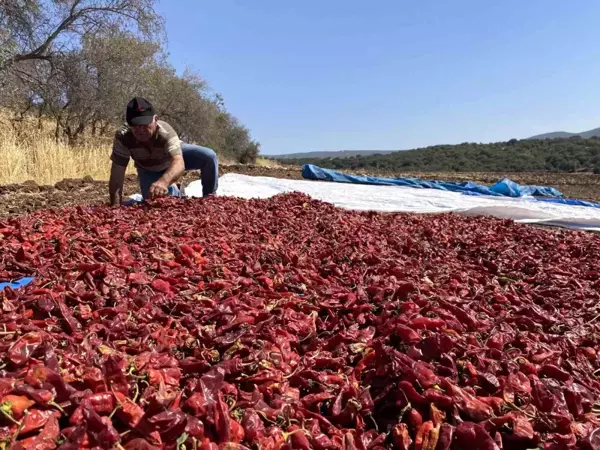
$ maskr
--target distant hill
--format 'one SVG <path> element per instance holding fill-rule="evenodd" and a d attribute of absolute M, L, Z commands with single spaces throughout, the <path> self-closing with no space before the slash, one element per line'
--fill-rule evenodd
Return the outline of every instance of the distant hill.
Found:
<path fill-rule="evenodd" d="M 557 139 L 566 139 L 572 137 L 578 136 L 587 139 L 593 137 L 600 137 L 600 127 L 595 129 L 579 133 L 562 132 L 564 131 L 546 133 L 528 138 L 532 140 Z"/>
<path fill-rule="evenodd" d="M 281 160 L 290 159 L 317 158 L 345 158 L 359 156 L 386 155 L 394 152 L 393 151 L 373 150 L 343 150 L 341 151 L 319 151 L 299 153 L 276 155 L 262 155 L 269 158 Z"/>
<path fill-rule="evenodd" d="M 600 174 L 600 137 L 585 138 L 571 136 L 565 139 L 527 139 L 485 144 L 467 143 L 455 145 L 441 145 L 412 150 L 389 152 L 385 154 L 373 154 L 350 156 L 345 152 L 314 152 L 308 157 L 295 158 L 291 155 L 286 155 L 285 164 L 302 164 L 311 163 L 326 168 L 348 170 L 363 170 L 397 172 L 421 171 L 492 172 L 542 172 L 546 171 L 559 172 L 592 171 Z M 346 155 L 342 157 L 328 157 L 316 156 L 325 154 L 329 156 L 337 153 Z M 592 137 L 595 130 L 588 132 Z"/>
<path fill-rule="evenodd" d="M 390 155 L 404 150 L 397 150 L 393 151 L 385 150 L 343 150 L 339 151 L 316 151 L 287 154 L 273 155 L 262 155 L 268 158 L 278 160 L 309 160 L 331 158 L 344 158 L 365 157 L 370 157 L 378 155 Z M 588 139 L 594 137 L 600 137 L 600 127 L 591 130 L 578 133 L 574 133 L 561 131 L 547 133 L 538 135 L 525 139 L 526 140 L 566 139 L 574 137 L 580 137 L 584 139 Z M 479 144 L 482 145 L 493 145 L 493 143 L 488 144 Z M 440 148 L 445 146 L 436 146 Z"/>

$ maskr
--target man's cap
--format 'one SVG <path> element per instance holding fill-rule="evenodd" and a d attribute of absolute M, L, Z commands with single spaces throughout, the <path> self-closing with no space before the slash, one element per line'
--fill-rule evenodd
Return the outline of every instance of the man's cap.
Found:
<path fill-rule="evenodd" d="M 126 120 L 128 124 L 132 126 L 139 125 L 147 125 L 151 123 L 155 114 L 154 108 L 150 102 L 143 98 L 139 97 L 135 97 L 128 103 L 126 111 Z"/>

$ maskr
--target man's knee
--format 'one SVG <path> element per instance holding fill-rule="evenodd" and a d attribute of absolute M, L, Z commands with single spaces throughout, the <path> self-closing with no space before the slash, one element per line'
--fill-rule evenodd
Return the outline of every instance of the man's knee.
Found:
<path fill-rule="evenodd" d="M 218 165 L 218 156 L 215 151 L 209 148 L 206 148 L 206 154 L 210 162 L 211 163 L 216 166 Z"/>

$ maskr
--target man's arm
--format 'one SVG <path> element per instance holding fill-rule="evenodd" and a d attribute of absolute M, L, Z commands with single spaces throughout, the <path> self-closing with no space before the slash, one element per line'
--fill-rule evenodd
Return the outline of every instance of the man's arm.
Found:
<path fill-rule="evenodd" d="M 177 154 L 172 156 L 171 166 L 167 170 L 162 176 L 161 179 L 168 187 L 182 175 L 185 170 L 185 166 L 184 161 L 182 154 Z"/>
<path fill-rule="evenodd" d="M 126 128 L 124 127 L 115 133 L 111 158 L 112 163 L 109 184 L 109 195 L 111 205 L 116 206 L 122 203 L 123 188 L 126 170 L 130 160 L 131 154 L 129 149 L 123 142 L 123 137 L 126 132 Z"/>
<path fill-rule="evenodd" d="M 109 184 L 109 190 L 110 202 L 112 206 L 121 205 L 122 201 L 124 180 L 125 180 L 126 167 L 120 165 L 113 162 L 112 164 L 110 177 Z"/>
<path fill-rule="evenodd" d="M 169 194 L 168 193 L 168 187 L 182 175 L 185 170 L 185 163 L 182 154 L 172 155 L 171 165 L 165 172 L 160 179 L 153 183 L 149 190 L 150 197 L 153 198 Z"/>

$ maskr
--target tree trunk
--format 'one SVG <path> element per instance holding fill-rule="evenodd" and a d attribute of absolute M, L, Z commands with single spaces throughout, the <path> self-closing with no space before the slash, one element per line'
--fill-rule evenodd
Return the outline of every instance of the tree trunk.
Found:
<path fill-rule="evenodd" d="M 72 128 L 69 124 L 65 129 L 68 139 L 68 145 L 72 147 L 76 145 L 78 141 L 81 134 L 82 134 L 86 127 L 85 122 L 81 121 L 76 128 Z"/>
<path fill-rule="evenodd" d="M 60 127 L 61 129 L 60 122 L 61 119 L 60 116 L 56 118 L 55 136 L 55 140 L 57 144 L 58 143 L 60 139 Z"/>

